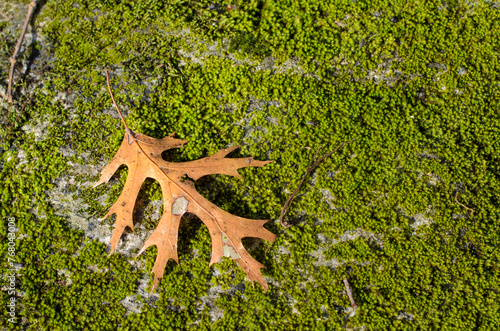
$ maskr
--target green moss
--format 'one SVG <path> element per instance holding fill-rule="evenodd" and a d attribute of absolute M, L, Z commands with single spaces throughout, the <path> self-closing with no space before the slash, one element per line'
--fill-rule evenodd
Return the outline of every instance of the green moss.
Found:
<path fill-rule="evenodd" d="M 473 5 L 465 2 L 359 2 L 236 1 L 230 8 L 210 9 L 211 2 L 114 1 L 46 2 L 34 25 L 45 38 L 41 51 L 54 53 L 54 60 L 21 117 L 5 107 L 0 137 L 14 124 L 2 144 L 0 178 L 1 208 L 0 238 L 5 240 L 7 217 L 15 217 L 23 239 L 16 242 L 17 260 L 25 266 L 15 286 L 25 292 L 19 314 L 35 328 L 47 330 L 169 329 L 316 329 L 347 328 L 386 329 L 498 329 L 499 229 L 500 125 L 498 86 L 499 11 L 495 4 L 481 1 Z M 158 290 L 159 299 L 154 302 L 138 295 L 142 312 L 126 314 L 122 299 L 136 293 L 140 277 L 149 278 L 157 248 L 151 248 L 138 258 L 145 266 L 137 270 L 119 253 L 107 257 L 105 245 L 87 239 L 58 216 L 46 196 L 57 178 L 72 172 L 68 162 L 79 163 L 84 152 L 90 155 L 87 162 L 109 161 L 124 137 L 120 121 L 111 117 L 111 101 L 105 87 L 104 69 L 109 67 L 117 102 L 127 113 L 127 124 L 134 130 L 159 138 L 171 133 L 190 142 L 167 157 L 180 162 L 202 157 L 234 144 L 242 146 L 232 156 L 252 156 L 260 160 L 276 160 L 263 168 L 240 169 L 243 180 L 218 175 L 201 179 L 195 184 L 202 194 L 228 212 L 245 217 L 271 220 L 266 227 L 279 236 L 273 245 L 246 240 L 252 254 L 268 268 L 262 271 L 270 281 L 270 291 L 252 286 L 234 261 L 226 260 L 209 268 L 211 245 L 207 228 L 197 219 L 183 220 L 179 236 L 179 265 L 169 262 Z M 80 184 L 98 179 L 82 175 L 70 190 L 88 204 L 87 214 L 102 217 L 120 193 L 128 171 L 121 170 L 118 184 L 82 190 Z M 298 185 L 318 147 L 323 154 L 352 139 L 357 139 L 323 161 L 299 190 L 287 216 L 298 223 L 284 231 L 278 223 L 281 207 Z M 0 35 L 11 34 L 0 42 L 1 72 L 7 72 L 14 34 L 0 22 Z M 154 201 L 162 198 L 157 183 L 146 183 L 139 198 Z M 240 63 L 225 55 L 261 63 L 267 55 L 275 57 L 273 69 L 258 70 L 253 62 Z M 343 278 L 349 279 L 358 308 L 354 316 L 349 315 L 350 302 L 344 291 Z M 50 122 L 41 138 L 20 128 Z M 207 55 L 206 42 L 218 41 L 218 55 Z M 8 323 L 5 309 L 0 311 L 0 327 L 23 328 Z M 181 54 L 205 54 L 201 66 Z M 365 231 L 354 240 L 346 239 L 347 231 Z M 77 154 L 66 159 L 61 150 L 69 146 Z M 96 199 L 105 193 L 109 194 L 104 208 Z M 155 226 L 150 213 L 144 214 L 149 229 Z M 7 242 L 1 239 L 0 254 L 7 254 Z M 222 312 L 217 320 L 211 319 L 215 306 Z M 5 306 L 9 297 L 2 290 L 0 304 Z M 221 294 L 216 299 L 206 299 L 220 287 Z M 21 149 L 25 153 L 23 165 L 17 155 Z M 301 70 L 282 69 L 297 63 Z M 1 274 L 10 267 L 2 261 Z M 429 222 L 420 225 L 418 214 Z"/>

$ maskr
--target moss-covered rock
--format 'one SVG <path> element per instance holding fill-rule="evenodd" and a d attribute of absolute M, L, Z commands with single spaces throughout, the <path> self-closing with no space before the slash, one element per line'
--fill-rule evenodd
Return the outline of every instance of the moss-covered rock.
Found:
<path fill-rule="evenodd" d="M 1 275 L 14 274 L 16 295 L 9 294 L 10 278 L 2 277 L 0 326 L 8 329 L 77 330 L 140 329 L 304 329 L 498 329 L 499 313 L 500 138 L 499 87 L 500 5 L 494 1 L 367 2 L 353 1 L 239 1 L 218 4 L 207 1 L 43 1 L 29 28 L 14 75 L 15 105 L 4 102 L 11 57 L 27 10 L 28 1 L 4 1 L 0 6 L 0 157 Z M 240 169 L 244 181 L 224 176 L 208 176 L 197 181 L 197 190 L 217 205 L 238 216 L 272 220 L 265 226 L 279 236 L 273 245 L 248 238 L 244 245 L 268 268 L 263 271 L 271 290 L 253 287 L 231 259 L 208 268 L 211 246 L 207 228 L 195 217 L 183 219 L 179 236 L 179 266 L 170 261 L 156 294 L 147 296 L 156 249 L 152 247 L 133 261 L 136 252 L 159 218 L 161 194 L 157 182 L 147 182 L 142 189 L 136 215 L 137 231 L 124 236 L 117 253 L 107 256 L 106 244 L 114 219 L 98 222 L 120 193 L 127 174 L 125 167 L 109 184 L 93 189 L 99 172 L 119 148 L 124 132 L 107 92 L 104 71 L 109 67 L 116 98 L 131 129 L 158 138 L 174 132 L 189 144 L 165 156 L 175 161 L 194 160 L 235 144 L 242 146 L 234 155 L 276 160 L 264 168 Z M 298 185 L 317 149 L 323 154 L 350 139 L 357 139 L 323 161 L 305 182 L 287 214 L 296 224 L 285 230 L 278 224 L 281 207 Z M 349 280 L 358 308 L 353 311 L 342 280 Z M 7 304 L 16 297 L 16 323 L 10 323 Z M 9 261 L 9 244 L 15 242 L 15 259 Z M 8 224 L 14 218 L 15 230 Z"/>

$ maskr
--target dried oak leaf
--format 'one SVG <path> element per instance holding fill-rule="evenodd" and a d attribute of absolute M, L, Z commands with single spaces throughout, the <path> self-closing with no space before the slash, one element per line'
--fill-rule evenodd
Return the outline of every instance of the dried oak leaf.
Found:
<path fill-rule="evenodd" d="M 239 217 L 224 211 L 206 199 L 197 192 L 193 182 L 189 180 L 180 181 L 185 175 L 194 180 L 209 174 L 224 174 L 241 178 L 236 169 L 253 166 L 260 167 L 272 161 L 258 161 L 251 158 L 226 158 L 227 155 L 238 147 L 223 149 L 212 155 L 198 160 L 179 163 L 168 162 L 161 158 L 162 151 L 182 147 L 187 141 L 173 138 L 173 134 L 162 139 L 157 139 L 138 133 L 126 128 L 124 139 L 117 153 L 101 173 L 101 178 L 94 186 L 107 182 L 121 165 L 128 166 L 128 176 L 122 193 L 103 219 L 116 213 L 116 223 L 111 239 L 111 253 L 115 250 L 126 227 L 133 229 L 133 212 L 138 193 L 145 179 L 152 178 L 158 181 L 161 187 L 163 198 L 163 214 L 156 229 L 145 243 L 139 254 L 151 246 L 157 246 L 158 252 L 152 272 L 155 276 L 153 288 L 157 287 L 169 259 L 174 259 L 178 264 L 177 247 L 179 221 L 185 212 L 195 213 L 208 228 L 212 239 L 212 254 L 210 265 L 219 262 L 223 256 L 234 258 L 252 282 L 257 281 L 267 290 L 268 286 L 261 274 L 260 269 L 265 267 L 254 259 L 244 248 L 241 239 L 245 237 L 258 237 L 272 242 L 277 237 L 263 226 L 268 220 L 256 220 Z"/>

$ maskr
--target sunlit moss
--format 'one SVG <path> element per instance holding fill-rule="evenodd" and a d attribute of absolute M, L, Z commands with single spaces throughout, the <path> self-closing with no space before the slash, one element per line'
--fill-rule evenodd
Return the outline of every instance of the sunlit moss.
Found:
<path fill-rule="evenodd" d="M 108 329 L 180 329 L 196 326 L 201 329 L 320 329 L 364 327 L 368 329 L 492 329 L 498 325 L 499 241 L 499 181 L 500 121 L 498 91 L 499 10 L 493 2 L 358 2 L 239 1 L 214 8 L 209 0 L 167 4 L 161 1 L 47 1 L 35 22 L 55 60 L 28 107 L 2 145 L 0 178 L 2 238 L 6 237 L 6 216 L 16 216 L 20 234 L 28 235 L 18 242 L 18 260 L 25 265 L 18 285 L 25 293 L 22 314 L 35 327 L 47 330 Z M 240 169 L 243 180 L 218 175 L 198 180 L 197 190 L 220 207 L 239 216 L 271 220 L 266 227 L 279 236 L 273 245 L 249 241 L 253 255 L 267 267 L 263 272 L 270 282 L 270 291 L 252 285 L 233 261 L 226 260 L 209 268 L 211 245 L 208 231 L 199 220 L 184 221 L 179 236 L 180 265 L 169 263 L 154 303 L 142 297 L 142 312 L 126 314 L 121 300 L 136 292 L 142 273 L 151 270 L 157 248 L 148 249 L 138 260 L 145 262 L 142 271 L 132 266 L 122 254 L 107 257 L 105 245 L 86 240 L 82 234 L 68 227 L 47 201 L 46 191 L 86 152 L 90 163 L 112 158 L 124 136 L 120 121 L 109 116 L 113 110 L 105 85 L 104 69 L 109 67 L 118 104 L 127 112 L 127 124 L 134 130 L 159 138 L 171 133 L 190 142 L 170 157 L 177 161 L 193 160 L 234 144 L 242 147 L 232 155 L 276 160 L 265 167 Z M 317 149 L 320 155 L 351 139 L 356 139 L 325 160 L 304 183 L 287 216 L 299 223 L 284 231 L 278 223 L 281 207 L 298 185 Z M 121 171 L 119 185 L 76 191 L 89 206 L 86 213 L 102 217 L 107 209 L 94 201 L 103 193 L 109 193 L 108 209 L 120 194 L 127 171 Z M 342 279 L 349 279 L 359 309 L 349 318 L 349 305 Z M 20 128 L 49 120 L 44 140 Z M 162 198 L 157 184 L 147 184 L 141 194 L 153 200 Z M 209 308 L 203 300 L 218 285 L 222 292 Z M 256 70 L 268 55 L 273 57 L 272 69 Z M 68 159 L 59 150 L 68 145 L 78 153 Z M 182 55 L 190 53 L 204 56 L 201 65 Z M 209 310 L 215 306 L 223 313 L 214 322 Z M 205 42 L 216 41 L 220 48 L 211 54 Z M 0 309 L 0 326 L 8 326 L 5 311 Z M 24 165 L 16 156 L 24 150 Z M 75 99 L 61 101 L 59 93 Z M 82 176 L 81 183 L 98 179 Z M 1 291 L 2 306 L 9 298 Z M 1 254 L 8 248 L 2 239 Z M 9 122 L 17 117 L 8 112 Z M 9 267 L 2 261 L 2 273 Z M 475 211 L 466 210 L 457 200 Z"/>

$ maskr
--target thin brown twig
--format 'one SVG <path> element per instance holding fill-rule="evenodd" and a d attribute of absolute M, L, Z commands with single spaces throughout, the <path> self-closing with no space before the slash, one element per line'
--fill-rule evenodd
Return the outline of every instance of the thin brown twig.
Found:
<path fill-rule="evenodd" d="M 355 303 L 351 288 L 349 283 L 347 279 L 343 279 L 343 282 L 346 289 L 346 292 L 350 300 L 352 306 L 355 310 L 357 308 L 357 304 Z"/>
<path fill-rule="evenodd" d="M 280 223 L 285 229 L 291 226 L 293 225 L 284 219 L 284 216 L 289 207 L 289 206 L 303 183 L 308 174 L 311 172 L 314 166 L 314 161 L 321 148 L 320 146 L 316 152 L 308 166 L 307 170 L 301 181 L 296 189 L 289 198 L 286 202 L 282 209 L 280 216 Z M 341 147 L 343 143 L 342 143 L 337 149 Z M 310 165 L 313 164 L 313 166 Z"/>
<path fill-rule="evenodd" d="M 35 10 L 38 0 L 35 0 L 30 2 L 28 11 L 23 27 L 22 31 L 15 48 L 14 53 L 9 59 L 11 63 L 9 74 L 9 79 L 7 91 L 7 99 L 9 103 L 13 102 L 11 90 L 12 90 L 13 79 L 14 73 L 14 69 L 20 50 L 28 25 Z"/>
<path fill-rule="evenodd" d="M 458 198 L 458 189 L 456 192 L 455 199 L 458 204 L 463 207 L 470 211 L 471 211 L 471 217 L 474 213 L 474 210 L 471 208 L 470 208 L 459 202 L 457 196 Z"/>
<path fill-rule="evenodd" d="M 306 172 L 298 186 L 286 202 L 283 207 L 280 216 L 280 223 L 285 229 L 293 225 L 287 221 L 283 219 L 292 201 L 295 197 L 306 178 L 318 164 L 322 162 L 326 158 L 344 146 L 344 142 L 342 142 L 336 149 L 322 156 L 319 160 L 315 161 L 315 159 L 320 149 L 317 150 Z M 352 140 L 346 143 L 347 144 L 355 140 L 356 139 L 352 139 Z"/>
<path fill-rule="evenodd" d="M 0 143 L 2 143 L 6 137 L 10 134 L 10 132 L 17 121 L 19 117 L 23 112 L 26 106 L 30 100 L 31 98 L 31 94 L 24 103 L 20 111 L 14 120 L 11 124 L 4 136 L 0 141 Z"/>

